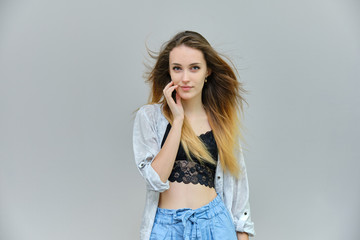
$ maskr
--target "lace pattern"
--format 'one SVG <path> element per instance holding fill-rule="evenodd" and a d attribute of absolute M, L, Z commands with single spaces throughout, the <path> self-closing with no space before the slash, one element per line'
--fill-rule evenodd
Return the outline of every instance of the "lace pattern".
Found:
<path fill-rule="evenodd" d="M 169 177 L 169 182 L 182 182 L 186 184 L 192 183 L 193 184 L 199 184 L 204 185 L 211 188 L 214 188 L 214 178 L 215 168 L 216 167 L 212 168 L 206 165 L 202 165 L 196 161 L 180 160 L 176 160 L 172 171 Z"/>
<path fill-rule="evenodd" d="M 204 185 L 211 188 L 214 188 L 214 180 L 216 169 L 216 165 L 206 162 L 202 163 L 191 154 L 191 158 L 194 160 L 188 160 L 184 150 L 182 144 L 180 143 L 178 151 L 171 174 L 168 178 L 170 182 L 182 182 L 186 184 L 192 183 L 193 184 L 199 184 Z M 215 139 L 211 130 L 198 136 L 203 143 L 204 143 L 214 160 L 217 161 L 218 155 L 218 151 Z M 161 146 L 163 146 L 172 125 L 168 124 L 167 128 L 162 141 Z"/>

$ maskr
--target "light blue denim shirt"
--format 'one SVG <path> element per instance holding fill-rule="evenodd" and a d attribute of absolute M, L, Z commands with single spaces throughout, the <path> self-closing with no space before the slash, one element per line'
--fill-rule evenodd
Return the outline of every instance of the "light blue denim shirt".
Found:
<path fill-rule="evenodd" d="M 152 104 L 141 107 L 138 111 L 135 118 L 133 132 L 133 147 L 136 165 L 141 175 L 145 180 L 146 184 L 146 200 L 140 230 L 140 240 L 149 240 L 158 204 L 160 193 L 170 188 L 169 181 L 162 182 L 156 171 L 152 168 L 151 164 L 154 158 L 161 149 L 161 144 L 168 122 L 162 113 L 160 104 Z M 239 179 L 235 179 L 229 172 L 224 172 L 219 161 L 217 163 L 215 178 L 215 189 L 219 194 L 230 213 L 234 223 L 237 232 L 245 232 L 252 236 L 255 234 L 254 229 L 254 225 L 251 219 L 251 215 L 249 201 L 249 191 L 247 175 L 244 159 L 241 147 L 237 158 L 242 171 Z"/>

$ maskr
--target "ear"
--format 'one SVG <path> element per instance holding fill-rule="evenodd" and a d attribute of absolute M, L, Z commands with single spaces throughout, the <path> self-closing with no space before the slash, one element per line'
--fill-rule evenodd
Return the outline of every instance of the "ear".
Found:
<path fill-rule="evenodd" d="M 207 69 L 207 76 L 206 77 L 210 76 L 212 72 L 211 69 Z"/>

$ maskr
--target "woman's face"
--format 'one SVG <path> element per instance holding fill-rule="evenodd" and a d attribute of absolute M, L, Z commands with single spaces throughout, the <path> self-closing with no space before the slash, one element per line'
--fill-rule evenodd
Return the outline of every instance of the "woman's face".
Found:
<path fill-rule="evenodd" d="M 200 50 L 188 47 L 184 45 L 180 45 L 172 49 L 169 56 L 169 71 L 171 78 L 175 85 L 179 85 L 177 92 L 183 100 L 197 99 L 201 101 L 201 95 L 204 84 L 205 78 L 210 74 L 210 70 L 207 69 L 207 65 L 203 54 Z"/>

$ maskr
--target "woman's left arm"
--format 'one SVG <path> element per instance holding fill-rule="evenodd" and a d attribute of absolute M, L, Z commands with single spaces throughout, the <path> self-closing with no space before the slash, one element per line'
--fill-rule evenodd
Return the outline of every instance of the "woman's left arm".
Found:
<path fill-rule="evenodd" d="M 255 234 L 254 228 L 254 224 L 251 219 L 250 205 L 249 200 L 249 187 L 247 175 L 247 170 L 245 164 L 243 153 L 241 145 L 239 145 L 238 161 L 241 171 L 240 175 L 238 179 L 233 178 L 233 184 L 229 184 L 233 187 L 231 189 L 232 194 L 230 194 L 231 198 L 231 211 L 234 218 L 235 229 L 237 233 L 238 239 L 245 239 L 247 240 L 249 236 L 254 236 Z"/>
<path fill-rule="evenodd" d="M 237 236 L 237 239 L 240 240 L 249 240 L 249 235 L 247 233 L 243 232 L 236 232 Z"/>

